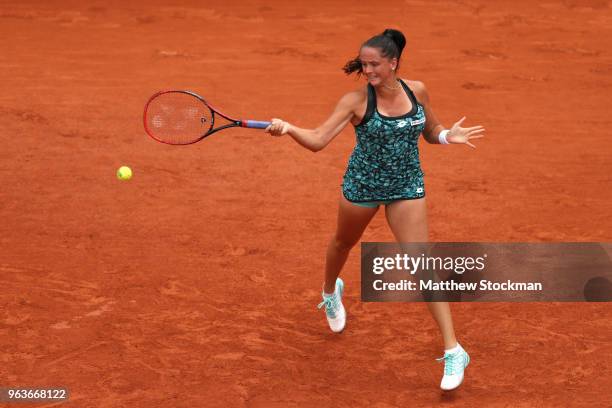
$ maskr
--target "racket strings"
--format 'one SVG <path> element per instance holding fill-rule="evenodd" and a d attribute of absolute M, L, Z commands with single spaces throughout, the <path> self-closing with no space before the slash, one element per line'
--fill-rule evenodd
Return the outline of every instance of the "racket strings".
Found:
<path fill-rule="evenodd" d="M 170 92 L 160 94 L 149 102 L 145 116 L 146 127 L 151 136 L 162 142 L 172 144 L 187 144 L 195 142 L 205 135 L 212 126 L 213 117 L 209 108 L 201 101 L 192 95 L 181 92 Z"/>

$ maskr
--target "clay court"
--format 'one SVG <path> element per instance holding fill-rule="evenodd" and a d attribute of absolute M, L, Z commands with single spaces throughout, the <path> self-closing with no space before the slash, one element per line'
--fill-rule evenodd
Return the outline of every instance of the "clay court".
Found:
<path fill-rule="evenodd" d="M 473 358 L 462 387 L 444 395 L 438 388 L 443 366 L 435 361 L 442 351 L 441 335 L 423 303 L 360 303 L 359 247 L 352 252 L 344 271 L 348 324 L 341 336 L 330 333 L 323 312 L 318 310 L 326 247 L 334 230 L 342 176 L 356 137 L 350 125 L 324 150 L 315 154 L 298 146 L 290 137 L 274 138 L 258 130 L 230 129 L 186 148 L 153 142 L 143 131 L 142 112 L 148 97 L 160 89 L 188 89 L 198 92 L 229 114 L 262 120 L 279 117 L 303 127 L 315 127 L 328 117 L 340 96 L 366 82 L 345 76 L 340 67 L 356 55 L 362 41 L 390 26 L 401 29 L 408 39 L 399 74 L 426 83 L 437 115 L 447 127 L 466 114 L 466 125 L 484 124 L 488 136 L 475 142 L 478 148 L 421 144 L 421 159 L 425 175 L 431 241 L 541 242 L 612 241 L 610 116 L 612 9 L 610 1 L 387 1 L 383 3 L 342 1 L 108 1 L 3 1 L 0 7 L 0 111 L 2 146 L 0 153 L 0 386 L 68 387 L 69 402 L 37 404 L 48 407 L 407 407 L 508 407 L 611 406 L 612 366 L 607 362 L 612 335 L 609 303 L 464 303 L 451 305 L 458 337 Z M 363 241 L 394 241 L 381 210 L 365 233 Z M 135 171 L 131 181 L 117 181 L 115 170 L 127 164 Z"/>

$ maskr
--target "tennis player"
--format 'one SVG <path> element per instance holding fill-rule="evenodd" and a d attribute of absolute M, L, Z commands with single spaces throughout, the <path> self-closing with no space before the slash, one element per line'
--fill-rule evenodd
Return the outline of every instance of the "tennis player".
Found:
<path fill-rule="evenodd" d="M 402 51 L 406 43 L 404 35 L 398 30 L 388 29 L 364 42 L 357 57 L 346 64 L 343 70 L 348 74 L 355 73 L 367 76 L 368 86 L 344 95 L 329 118 L 317 129 L 303 129 L 276 118 L 266 130 L 274 136 L 288 134 L 299 144 L 313 151 L 321 150 L 350 123 L 355 127 L 357 143 L 348 163 L 342 186 L 343 194 L 340 198 L 337 229 L 329 245 L 326 258 L 325 281 L 320 308 L 324 306 L 329 326 L 333 332 L 342 332 L 346 323 L 346 312 L 341 300 L 345 285 L 339 275 L 351 249 L 357 242 L 380 206 L 385 206 L 386 218 L 397 242 L 428 242 L 425 190 L 418 149 L 418 138 L 421 133 L 427 142 L 434 144 L 457 144 L 475 147 L 470 140 L 485 136 L 483 126 L 461 127 L 465 116 L 447 130 L 437 119 L 432 109 L 427 90 L 422 82 L 402 79 L 397 76 Z M 439 359 L 445 361 L 444 374 L 440 385 L 443 390 L 454 390 L 462 383 L 469 356 L 456 339 L 449 305 L 445 302 L 428 302 L 428 307 L 440 329 L 445 347 L 444 356 Z"/>

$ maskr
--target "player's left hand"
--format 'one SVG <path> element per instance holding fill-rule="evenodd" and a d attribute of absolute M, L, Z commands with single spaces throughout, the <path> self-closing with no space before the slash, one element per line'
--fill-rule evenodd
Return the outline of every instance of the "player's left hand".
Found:
<path fill-rule="evenodd" d="M 446 136 L 446 140 L 450 143 L 457 144 L 465 144 L 473 148 L 477 148 L 470 141 L 470 140 L 484 137 L 484 132 L 485 130 L 483 126 L 477 126 L 466 128 L 460 126 L 466 118 L 465 116 L 455 123 L 451 128 Z"/>

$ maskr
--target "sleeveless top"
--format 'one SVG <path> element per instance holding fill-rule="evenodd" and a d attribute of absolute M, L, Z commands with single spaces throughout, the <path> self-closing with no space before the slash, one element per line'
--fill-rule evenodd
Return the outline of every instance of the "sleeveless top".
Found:
<path fill-rule="evenodd" d="M 423 106 L 419 104 L 410 88 L 400 79 L 401 84 L 412 104 L 412 110 L 403 116 L 389 117 L 380 114 L 376 108 L 376 94 L 372 85 L 368 84 L 368 99 L 366 113 L 362 121 L 355 127 L 357 143 L 349 159 L 348 166 L 343 179 L 343 194 L 348 201 L 357 202 L 421 198 L 425 196 L 423 177 L 419 158 L 418 139 L 424 128 L 426 119 Z"/>

